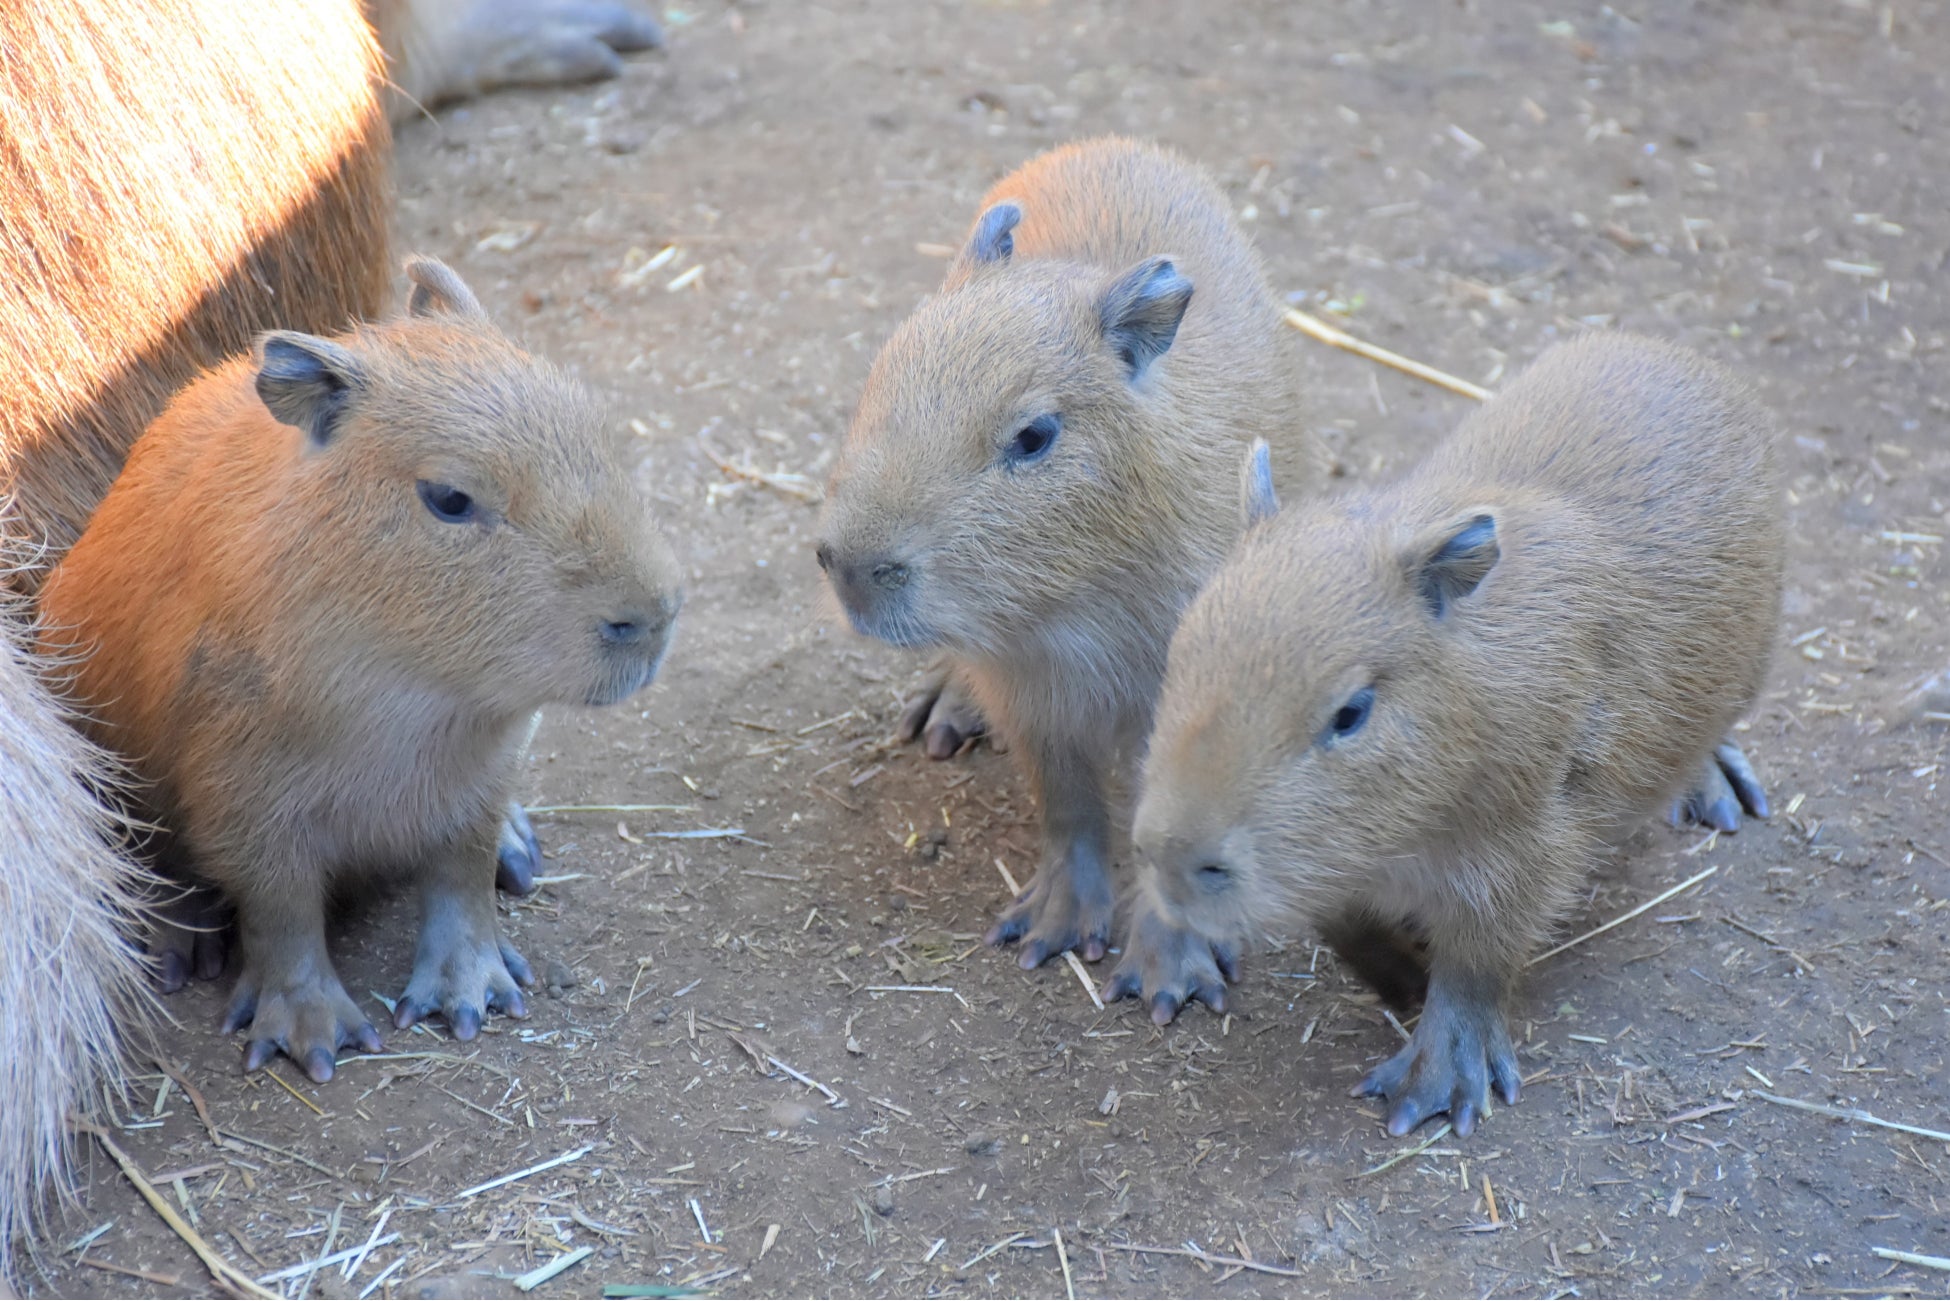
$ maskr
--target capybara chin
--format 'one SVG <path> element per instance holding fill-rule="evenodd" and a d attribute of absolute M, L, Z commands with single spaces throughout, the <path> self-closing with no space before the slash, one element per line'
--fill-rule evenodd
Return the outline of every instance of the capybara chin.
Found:
<path fill-rule="evenodd" d="M 1111 921 L 1109 776 L 1117 755 L 1142 741 L 1175 621 L 1239 533 L 1234 502 L 1239 455 L 1256 435 L 1272 442 L 1296 492 L 1311 488 L 1321 471 L 1319 446 L 1299 424 L 1295 355 L 1259 263 L 1214 182 L 1182 158 L 1145 142 L 1099 138 L 1047 152 L 994 186 L 941 290 L 899 327 L 875 361 L 831 482 L 818 558 L 856 631 L 900 646 L 937 649 L 1025 762 L 1043 805 L 1043 854 L 1035 880 L 988 933 L 991 944 L 1020 940 L 1026 968 L 1073 947 L 1094 961 L 1106 952 Z M 910 720 L 937 754 L 978 724 L 955 690 Z"/>
<path fill-rule="evenodd" d="M 406 317 L 327 338 L 280 331 L 189 386 L 138 441 L 125 470 L 41 595 L 42 650 L 69 662 L 71 696 L 98 741 L 125 756 L 142 783 L 142 815 L 165 828 L 164 863 L 217 886 L 236 908 L 243 964 L 225 1026 L 249 1026 L 248 1069 L 282 1049 L 322 1082 L 342 1046 L 376 1049 L 379 1036 L 335 976 L 324 942 L 324 907 L 333 887 L 372 873 L 403 874 L 419 882 L 423 917 L 415 966 L 395 1012 L 398 1027 L 441 1012 L 458 1038 L 472 1039 L 489 1009 L 522 1016 L 529 967 L 499 934 L 494 911 L 495 842 L 530 719 L 542 704 L 606 705 L 627 697 L 655 676 L 680 602 L 678 570 L 592 398 L 579 384 L 509 344 L 447 267 L 421 258 L 406 268 L 414 286 Z M 180 934 L 162 943 L 165 966 L 179 975 L 189 964 Z"/>
<path fill-rule="evenodd" d="M 1259 522 L 1186 614 L 1172 645 L 1133 830 L 1142 878 L 1130 944 L 1107 994 L 1142 994 L 1162 1021 L 1193 996 L 1219 1005 L 1243 940 L 1281 917 L 1309 921 L 1355 970 L 1395 1003 L 1427 996 L 1411 1043 L 1368 1075 L 1359 1091 L 1387 1099 L 1387 1128 L 1398 1135 L 1445 1110 L 1458 1133 L 1470 1133 L 1495 1091 L 1513 1104 L 1521 1082 L 1503 1007 L 1520 968 L 1574 903 L 1601 833 L 1692 784 L 1762 685 L 1779 617 L 1783 543 L 1775 425 L 1735 380 L 1686 350 L 1629 336 L 1594 335 L 1552 349 L 1395 484 L 1278 511 L 1269 483 L 1248 494 Z"/>

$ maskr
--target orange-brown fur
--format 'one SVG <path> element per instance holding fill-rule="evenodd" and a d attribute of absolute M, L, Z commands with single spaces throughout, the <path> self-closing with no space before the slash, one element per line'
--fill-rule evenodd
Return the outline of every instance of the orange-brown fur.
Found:
<path fill-rule="evenodd" d="M 519 1012 L 526 969 L 494 932 L 495 840 L 530 717 L 543 703 L 611 704 L 647 683 L 660 662 L 678 602 L 677 568 L 588 392 L 505 341 L 445 266 L 409 263 L 416 286 L 410 315 L 328 340 L 280 332 L 189 386 L 142 436 L 110 494 L 41 593 L 43 647 L 71 663 L 69 689 L 96 740 L 127 757 L 139 780 L 144 815 L 167 830 L 166 858 L 217 884 L 237 906 L 244 965 L 229 1021 L 252 1021 L 252 1066 L 281 1047 L 320 1079 L 343 1043 L 374 1047 L 377 1038 L 330 972 L 321 924 L 334 885 L 372 871 L 419 875 L 427 902 L 420 953 L 398 1024 L 441 1010 L 465 1040 L 488 1006 Z"/>
<path fill-rule="evenodd" d="M 1184 159 L 1147 143 L 1106 138 L 1069 145 L 1038 157 L 991 188 L 970 239 L 939 292 L 899 327 L 875 361 L 832 481 L 821 557 L 859 630 L 904 645 L 939 647 L 1019 752 L 1040 787 L 1046 846 L 1038 881 L 991 938 L 1024 938 L 1026 966 L 1073 945 L 1101 957 L 1110 923 L 1108 778 L 1112 752 L 1142 739 L 1173 625 L 1239 532 L 1233 506 L 1239 453 L 1255 435 L 1272 440 L 1295 489 L 1309 489 L 1320 472 L 1318 445 L 1300 425 L 1294 354 L 1259 263 L 1215 184 Z M 1131 374 L 1120 294 L 1141 286 L 1136 327 L 1148 331 L 1180 302 L 1183 313 L 1165 347 Z M 1037 463 L 1009 460 L 1020 430 L 1049 415 L 1060 416 L 1061 431 Z M 1005 253 L 984 230 L 1004 203 L 1021 209 Z M 888 565 L 911 577 L 896 590 L 887 586 Z"/>
<path fill-rule="evenodd" d="M 1415 993 L 1414 950 L 1426 945 L 1429 1000 L 1413 1044 L 1370 1077 L 1369 1090 L 1389 1096 L 1395 1133 L 1442 1109 L 1467 1133 L 1492 1081 L 1513 1102 L 1516 1086 L 1500 1005 L 1521 966 L 1572 904 L 1600 833 L 1684 787 L 1760 690 L 1777 626 L 1783 547 L 1775 426 L 1738 382 L 1683 349 L 1627 336 L 1595 335 L 1555 347 L 1395 484 L 1293 507 L 1254 528 L 1184 618 L 1172 646 L 1133 833 L 1143 867 L 1136 938 L 1123 967 L 1150 997 L 1181 1001 L 1262 924 L 1296 915 L 1314 923 L 1392 994 Z M 1443 1071 L 1474 1052 L 1448 1089 Z"/>

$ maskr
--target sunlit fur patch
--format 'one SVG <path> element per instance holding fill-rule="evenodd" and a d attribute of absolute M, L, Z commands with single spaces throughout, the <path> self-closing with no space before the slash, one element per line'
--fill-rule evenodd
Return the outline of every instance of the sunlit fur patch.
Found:
<path fill-rule="evenodd" d="M 67 546 L 113 478 L 129 444 L 191 373 L 247 346 L 253 333 L 272 326 L 330 333 L 381 305 L 391 275 L 384 234 L 390 205 L 378 50 L 356 0 L 160 0 L 142 4 L 8 5 L 0 15 L 0 263 L 17 270 L 0 291 L 0 368 L 8 378 L 0 412 L 0 493 L 14 495 L 24 536 Z"/>

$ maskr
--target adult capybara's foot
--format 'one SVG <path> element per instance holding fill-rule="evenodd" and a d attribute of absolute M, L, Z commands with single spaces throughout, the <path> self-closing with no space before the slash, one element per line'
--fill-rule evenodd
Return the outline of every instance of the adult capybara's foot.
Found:
<path fill-rule="evenodd" d="M 664 33 L 655 20 L 634 6 L 602 0 L 478 0 L 465 20 L 463 48 L 474 54 L 472 73 L 480 90 L 506 85 L 568 84 L 617 76 L 623 67 L 618 54 L 664 47 Z"/>
<path fill-rule="evenodd" d="M 524 896 L 534 892 L 536 875 L 542 860 L 538 840 L 525 810 L 518 801 L 509 801 L 500 829 L 497 845 L 497 888 L 511 895 Z"/>
<path fill-rule="evenodd" d="M 929 672 L 920 689 L 905 703 L 898 733 L 903 742 L 922 740 L 924 750 L 930 758 L 939 760 L 953 757 L 987 734 L 989 725 L 961 680 L 947 666 L 937 666 Z"/>
<path fill-rule="evenodd" d="M 1353 1092 L 1355 1096 L 1383 1097 L 1387 1102 L 1387 1132 L 1402 1137 L 1433 1116 L 1446 1112 L 1456 1134 L 1467 1137 L 1489 1109 L 1491 1085 L 1508 1105 L 1517 1102 L 1522 1082 L 1513 1046 L 1499 1010 L 1492 1005 L 1455 1006 L 1433 995 L 1408 1045 L 1368 1074 Z"/>
<path fill-rule="evenodd" d="M 233 935 L 234 913 L 218 892 L 205 886 L 181 887 L 156 908 L 147 944 L 158 989 L 164 993 L 176 993 L 192 979 L 209 981 L 220 977 L 227 964 Z"/>
<path fill-rule="evenodd" d="M 1216 942 L 1160 914 L 1142 902 L 1132 922 L 1122 958 L 1102 992 L 1106 1002 L 1137 996 L 1148 1005 L 1154 1023 L 1165 1025 L 1194 1000 L 1204 1002 L 1214 1013 L 1224 1013 L 1227 1003 L 1227 983 L 1238 981 L 1238 951 L 1232 944 Z"/>
<path fill-rule="evenodd" d="M 1098 961 L 1107 953 L 1114 908 L 1108 876 L 1100 869 L 1080 873 L 1061 860 L 1043 867 L 1029 886 L 1004 911 L 985 936 L 986 944 L 998 946 L 1020 941 L 1019 966 L 1033 970 L 1049 958 L 1074 949 L 1087 961 Z"/>
<path fill-rule="evenodd" d="M 287 969 L 265 974 L 248 968 L 240 977 L 222 1027 L 227 1034 L 248 1027 L 245 1070 L 255 1072 L 281 1051 L 299 1065 L 314 1082 L 323 1083 L 333 1078 L 338 1049 L 352 1047 L 371 1054 L 383 1047 L 377 1030 L 349 996 L 321 954 L 306 956 Z"/>
<path fill-rule="evenodd" d="M 491 920 L 484 929 L 451 915 L 431 919 L 422 930 L 415 967 L 395 1010 L 395 1026 L 403 1030 L 437 1013 L 444 1016 L 453 1035 L 462 1042 L 474 1040 L 489 1012 L 497 1011 L 516 1018 L 527 1017 L 527 1008 L 519 988 L 535 984 L 532 970 L 524 958 L 496 933 Z"/>

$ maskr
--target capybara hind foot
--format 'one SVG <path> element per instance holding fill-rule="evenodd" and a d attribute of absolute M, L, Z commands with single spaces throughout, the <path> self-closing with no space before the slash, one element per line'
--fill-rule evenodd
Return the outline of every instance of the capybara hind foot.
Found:
<path fill-rule="evenodd" d="M 526 896 L 535 890 L 535 875 L 541 864 L 541 852 L 535 832 L 525 810 L 519 802 L 510 800 L 500 828 L 497 845 L 497 888 L 511 895 Z"/>
<path fill-rule="evenodd" d="M 919 691 L 905 703 L 898 733 L 903 743 L 921 739 L 925 751 L 930 758 L 940 760 L 956 756 L 988 733 L 988 724 L 967 688 L 949 666 L 940 663 L 929 671 Z"/>
<path fill-rule="evenodd" d="M 235 915 L 220 893 L 206 886 L 176 886 L 173 894 L 155 908 L 147 946 L 159 991 L 174 994 L 192 979 L 208 981 L 220 977 L 227 964 Z"/>
<path fill-rule="evenodd" d="M 1237 945 L 1213 941 L 1189 928 L 1179 927 L 1141 900 L 1132 920 L 1123 955 L 1102 993 L 1106 1002 L 1137 996 L 1148 1005 L 1153 1022 L 1161 1026 L 1170 1022 L 1180 1010 L 1195 1000 L 1204 1002 L 1214 1013 L 1224 1013 L 1227 1005 L 1227 983 L 1239 980 Z"/>
<path fill-rule="evenodd" d="M 533 971 L 523 957 L 500 936 L 490 908 L 483 919 L 451 897 L 429 899 L 414 969 L 395 1010 L 395 1026 L 403 1030 L 437 1013 L 444 1016 L 454 1037 L 464 1042 L 474 1040 L 489 1011 L 497 1011 L 519 1019 L 528 1015 L 519 987 L 534 985 Z"/>
<path fill-rule="evenodd" d="M 1050 958 L 1074 948 L 1086 961 L 1099 961 L 1107 951 L 1115 903 L 1108 874 L 1100 864 L 1077 866 L 1066 856 L 1047 861 L 1030 884 L 1003 912 L 984 938 L 991 947 L 1022 941 L 1018 964 L 1025 969 L 1034 969 Z"/>
<path fill-rule="evenodd" d="M 1704 761 L 1695 787 L 1674 803 L 1668 819 L 1675 828 L 1693 822 L 1723 832 L 1737 832 L 1743 812 L 1764 820 L 1769 814 L 1769 808 L 1761 781 L 1740 746 L 1731 740 L 1723 740 Z"/>
<path fill-rule="evenodd" d="M 1491 1085 L 1507 1104 L 1516 1104 L 1522 1081 L 1513 1046 L 1494 998 L 1482 993 L 1458 993 L 1439 978 L 1431 984 L 1429 998 L 1409 1044 L 1369 1073 L 1353 1091 L 1353 1096 L 1381 1097 L 1388 1101 L 1386 1127 L 1390 1136 L 1403 1137 L 1432 1116 L 1446 1112 L 1457 1136 L 1468 1136 L 1489 1109 Z"/>
<path fill-rule="evenodd" d="M 333 1077 L 338 1049 L 350 1046 L 371 1054 L 382 1047 L 379 1033 L 345 991 L 322 949 L 297 953 L 292 962 L 265 972 L 248 965 L 240 977 L 222 1026 L 226 1034 L 249 1026 L 245 1071 L 256 1071 L 281 1051 L 299 1065 L 314 1082 L 323 1084 Z"/>

